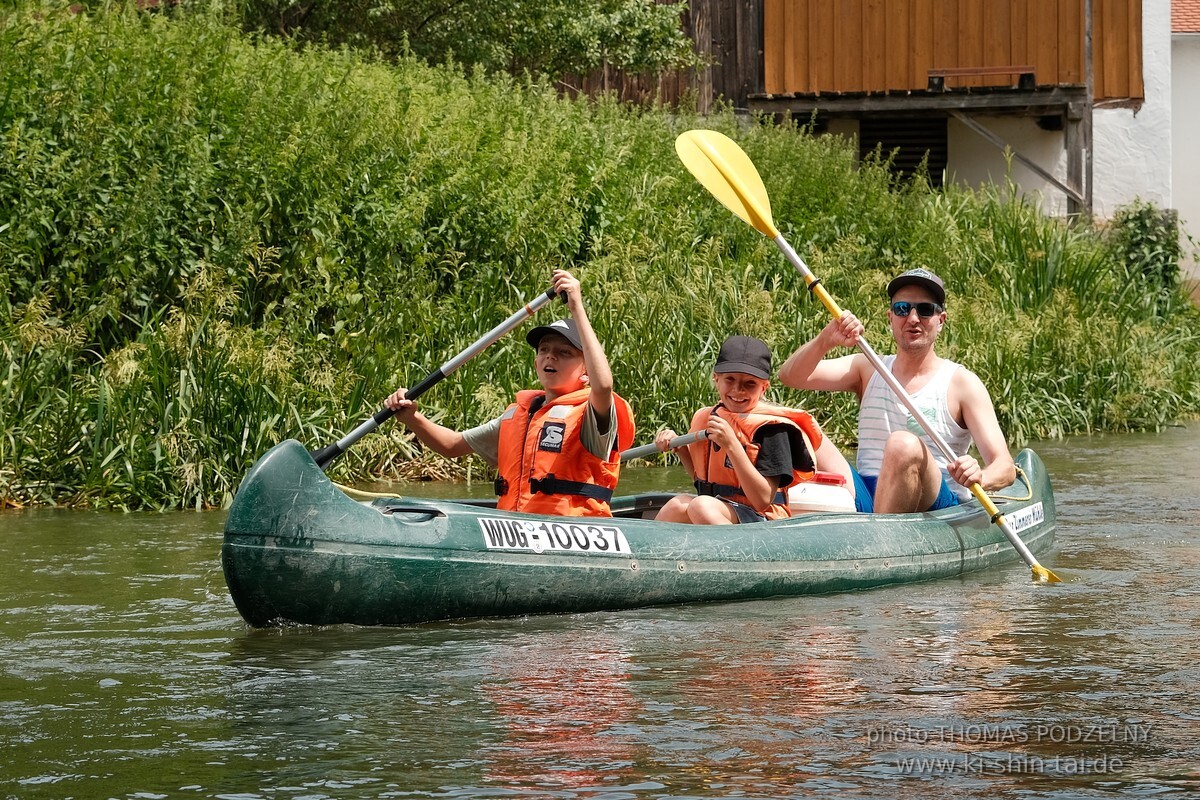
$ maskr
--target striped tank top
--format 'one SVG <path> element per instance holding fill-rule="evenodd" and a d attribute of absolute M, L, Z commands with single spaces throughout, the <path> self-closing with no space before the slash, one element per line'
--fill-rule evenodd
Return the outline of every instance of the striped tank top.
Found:
<path fill-rule="evenodd" d="M 897 430 L 907 430 L 917 436 L 925 443 L 939 467 L 948 486 L 961 498 L 970 497 L 970 492 L 952 479 L 947 470 L 947 462 L 941 452 L 878 373 L 872 373 L 862 399 L 858 419 L 858 445 L 856 467 L 861 475 L 877 476 L 881 465 L 884 444 L 891 433 Z M 915 405 L 929 422 L 934 430 L 938 431 L 954 453 L 960 455 L 966 452 L 973 442 L 969 431 L 957 424 L 948 410 L 947 393 L 951 378 L 960 365 L 950 361 L 944 361 L 938 372 L 917 392 L 911 395 Z M 884 365 L 890 371 L 895 359 L 894 355 L 883 358 Z"/>

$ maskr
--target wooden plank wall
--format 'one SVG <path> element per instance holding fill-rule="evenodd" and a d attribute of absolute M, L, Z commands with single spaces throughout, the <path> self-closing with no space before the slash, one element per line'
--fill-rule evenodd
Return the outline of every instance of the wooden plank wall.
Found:
<path fill-rule="evenodd" d="M 615 92 L 623 101 L 647 104 L 657 102 L 674 105 L 690 97 L 700 113 L 709 113 L 716 98 L 724 98 L 739 107 L 745 107 L 748 94 L 761 92 L 762 38 L 762 0 L 691 0 L 681 21 L 684 29 L 696 44 L 696 50 L 708 65 L 698 69 L 667 72 L 661 75 L 629 74 L 609 69 L 600 69 L 586 75 L 567 75 L 559 81 L 559 88 L 569 94 L 594 95 L 605 92 Z"/>
<path fill-rule="evenodd" d="M 611 69 L 565 78 L 560 85 L 568 94 L 614 92 L 627 102 L 676 104 L 683 98 L 693 96 L 699 111 L 707 113 L 718 96 L 744 108 L 749 94 L 890 92 L 927 89 L 929 69 L 978 66 L 1034 65 L 1040 86 L 1084 84 L 1083 17 L 1084 0 L 692 0 L 682 23 L 710 67 L 655 75 L 627 75 Z M 1097 101 L 1145 98 L 1142 77 L 1141 0 L 1092 0 L 1094 95 Z M 1016 76 L 946 78 L 948 88 L 1016 83 Z"/>
<path fill-rule="evenodd" d="M 843 92 L 890 92 L 926 89 L 929 69 L 1033 65 L 1040 86 L 1079 85 L 1085 83 L 1083 0 L 763 0 L 763 91 L 773 94 Z M 1144 97 L 1141 70 L 1141 0 L 1092 0 L 1094 93 L 1097 100 Z M 946 78 L 947 87 L 1015 85 L 1016 75 Z"/>
<path fill-rule="evenodd" d="M 1142 79 L 1141 56 L 1143 46 L 1141 4 L 1138 0 L 1093 0 L 1093 56 L 1095 89 L 1094 94 L 1096 100 L 1135 98 L 1144 100 L 1144 84 Z M 1126 68 L 1126 64 L 1138 66 L 1136 70 Z"/>

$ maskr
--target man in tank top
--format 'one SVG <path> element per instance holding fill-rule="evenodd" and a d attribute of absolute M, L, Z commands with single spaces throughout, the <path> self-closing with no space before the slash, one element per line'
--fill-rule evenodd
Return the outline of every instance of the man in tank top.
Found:
<path fill-rule="evenodd" d="M 798 349 L 779 370 L 781 383 L 798 389 L 854 392 L 859 399 L 856 499 L 861 509 L 884 513 L 904 513 L 931 510 L 955 505 L 970 494 L 968 487 L 978 481 L 986 491 L 1008 486 L 1015 478 L 1015 468 L 987 389 L 972 371 L 935 353 L 936 340 L 947 320 L 945 288 L 942 279 L 927 269 L 914 269 L 897 276 L 888 285 L 888 318 L 897 353 L 882 360 L 958 457 L 949 463 L 862 354 L 825 358 L 836 347 L 856 347 L 865 326 L 850 312 L 831 322 L 813 339 Z M 984 462 L 983 466 L 967 452 L 973 441 Z M 861 494 L 873 497 L 873 509 L 865 508 Z"/>

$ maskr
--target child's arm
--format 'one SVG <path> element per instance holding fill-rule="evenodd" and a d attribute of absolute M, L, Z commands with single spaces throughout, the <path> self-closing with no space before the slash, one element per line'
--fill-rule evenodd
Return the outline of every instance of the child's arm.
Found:
<path fill-rule="evenodd" d="M 460 432 L 438 424 L 430 420 L 418 411 L 415 401 L 406 398 L 406 388 L 400 388 L 386 399 L 385 405 L 395 412 L 396 419 L 410 429 L 422 443 L 445 457 L 453 458 L 468 455 L 474 452 Z"/>
<path fill-rule="evenodd" d="M 589 400 L 595 414 L 600 432 L 607 432 L 612 423 L 611 416 L 613 408 L 613 378 L 605 352 L 590 324 L 582 298 L 580 282 L 568 272 L 560 269 L 553 272 L 553 287 L 560 295 L 565 297 L 580 337 L 586 371 L 589 378 L 590 393 Z"/>
<path fill-rule="evenodd" d="M 682 465 L 690 477 L 695 481 L 696 475 L 695 470 L 689 447 L 686 445 L 673 450 L 674 454 L 679 458 Z M 677 434 L 668 427 L 658 433 L 655 438 L 655 444 L 661 452 L 666 452 L 669 448 L 669 444 L 673 439 L 677 438 Z"/>
<path fill-rule="evenodd" d="M 715 413 L 710 416 L 707 429 L 709 441 L 719 445 L 726 455 L 737 476 L 741 492 L 747 499 L 750 506 L 760 513 L 766 510 L 772 503 L 779 486 L 773 485 L 768 477 L 759 472 L 749 457 L 731 425 Z"/>

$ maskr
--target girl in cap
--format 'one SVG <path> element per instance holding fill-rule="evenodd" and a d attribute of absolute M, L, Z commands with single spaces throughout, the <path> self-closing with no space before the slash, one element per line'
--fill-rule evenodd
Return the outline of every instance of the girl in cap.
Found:
<path fill-rule="evenodd" d="M 786 489 L 794 483 L 814 477 L 816 453 L 827 463 L 844 465 L 842 475 L 849 475 L 849 467 L 835 446 L 826 439 L 816 423 L 808 413 L 763 402 L 763 398 L 770 385 L 771 355 L 766 343 L 754 337 L 732 336 L 722 344 L 712 376 L 719 400 L 716 406 L 699 409 L 692 419 L 690 431 L 707 431 L 707 439 L 675 450 L 696 485 L 698 495 L 683 494 L 674 496 L 657 514 L 657 520 L 699 524 L 736 524 L 790 517 Z M 655 444 L 665 452 L 676 433 L 668 429 L 657 434 Z"/>

